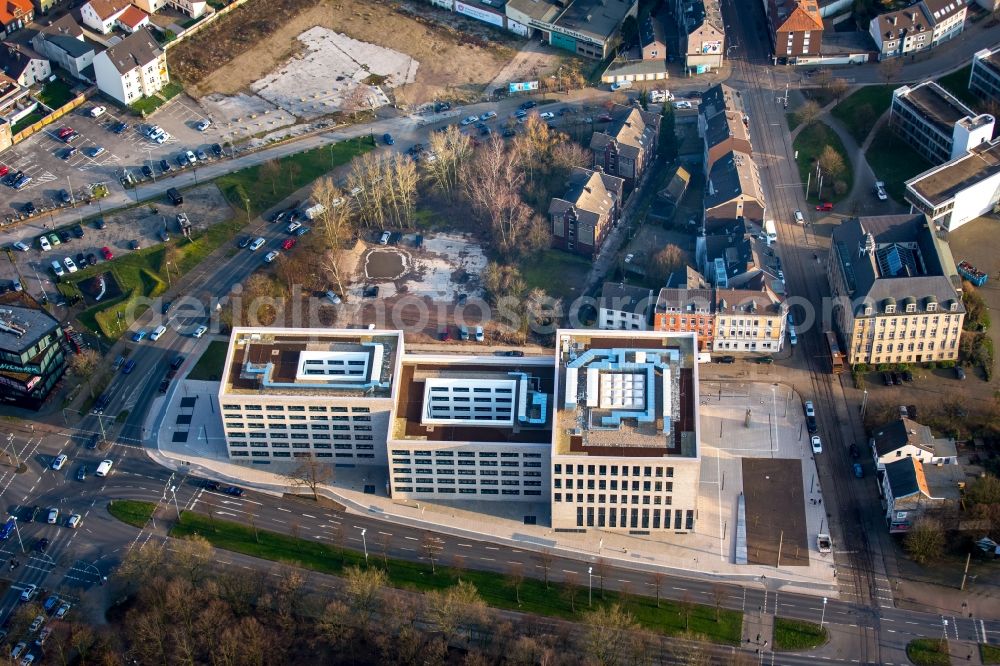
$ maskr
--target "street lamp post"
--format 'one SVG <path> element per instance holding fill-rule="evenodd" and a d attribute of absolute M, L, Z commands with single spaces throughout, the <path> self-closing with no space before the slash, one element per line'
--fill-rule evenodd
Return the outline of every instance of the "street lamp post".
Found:
<path fill-rule="evenodd" d="M 827 597 L 823 597 L 823 604 L 821 616 L 821 621 L 820 625 L 821 631 L 823 627 L 825 619 L 825 612 L 828 600 Z"/>
<path fill-rule="evenodd" d="M 593 569 L 592 567 L 588 567 L 588 607 L 592 606 L 592 573 Z"/>
<path fill-rule="evenodd" d="M 762 574 L 759 578 L 760 583 L 761 582 L 764 594 L 763 603 L 760 608 L 762 616 L 766 611 L 767 599 L 767 595 L 766 576 Z"/>
<path fill-rule="evenodd" d="M 366 567 L 368 564 L 368 554 L 366 542 L 366 528 L 361 529 L 361 534 L 363 542 L 364 553 L 365 557 Z"/>

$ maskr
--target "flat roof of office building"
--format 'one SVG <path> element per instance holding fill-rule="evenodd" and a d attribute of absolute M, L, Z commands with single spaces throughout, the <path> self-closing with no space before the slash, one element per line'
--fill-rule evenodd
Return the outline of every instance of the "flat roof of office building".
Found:
<path fill-rule="evenodd" d="M 981 181 L 1000 173 L 1000 138 L 991 143 L 975 147 L 966 154 L 922 173 L 906 182 L 907 190 L 912 192 L 929 205 L 935 208 L 945 203 L 962 191 Z"/>
<path fill-rule="evenodd" d="M 0 296 L 0 350 L 18 355 L 31 348 L 58 326 L 59 322 L 33 300 L 22 292 L 9 292 Z"/>
<path fill-rule="evenodd" d="M 943 133 L 950 136 L 954 125 L 965 118 L 975 118 L 977 114 L 934 81 L 926 81 L 914 86 L 897 89 L 895 96 L 909 104 L 922 119 L 938 128 Z"/>

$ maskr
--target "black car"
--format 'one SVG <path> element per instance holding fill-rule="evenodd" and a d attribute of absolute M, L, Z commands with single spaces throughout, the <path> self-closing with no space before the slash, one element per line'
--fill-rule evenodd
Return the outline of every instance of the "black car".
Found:
<path fill-rule="evenodd" d="M 159 163 L 161 170 L 165 173 L 170 172 L 172 168 L 169 163 L 166 159 L 161 159 Z"/>
<path fill-rule="evenodd" d="M 97 256 L 93 253 L 87 253 L 86 258 L 86 263 L 89 265 L 97 265 Z"/>
<path fill-rule="evenodd" d="M 448 102 L 440 102 L 435 104 L 435 112 L 439 112 L 438 113 L 450 110 L 452 105 Z"/>
<path fill-rule="evenodd" d="M 65 189 L 61 189 L 59 195 L 60 200 L 64 203 L 72 203 L 72 197 L 69 191 Z"/>
<path fill-rule="evenodd" d="M 221 485 L 217 481 L 207 480 L 203 482 L 203 488 L 210 491 L 215 491 L 217 492 L 221 490 Z"/>
<path fill-rule="evenodd" d="M 217 143 L 211 145 L 211 149 L 213 153 L 216 157 L 222 157 L 223 153 L 223 150 L 221 145 Z"/>
<path fill-rule="evenodd" d="M 508 128 L 503 131 L 503 137 L 507 138 L 512 137 L 516 135 L 516 131 L 512 128 Z"/>
<path fill-rule="evenodd" d="M 98 443 L 100 438 L 98 434 L 92 435 L 87 444 L 87 448 L 92 450 L 97 448 Z"/>
<path fill-rule="evenodd" d="M 912 382 L 914 378 L 912 372 L 908 370 L 906 370 L 902 372 L 902 377 L 905 382 Z"/>
<path fill-rule="evenodd" d="M 153 172 L 152 168 L 148 165 L 144 165 L 141 167 L 141 171 L 144 177 L 149 178 L 153 178 Z"/>
<path fill-rule="evenodd" d="M 71 229 L 72 233 L 76 238 L 80 239 L 84 238 L 85 234 L 84 230 L 80 224 L 75 224 Z"/>
<path fill-rule="evenodd" d="M 368 285 L 363 288 L 363 297 L 368 298 L 374 298 L 378 297 L 379 291 L 379 287 L 376 285 Z"/>
<path fill-rule="evenodd" d="M 725 364 L 731 364 L 735 363 L 735 357 L 730 355 L 726 355 L 721 357 L 718 362 Z"/>
<path fill-rule="evenodd" d="M 130 249 L 134 250 L 138 250 L 142 247 L 141 246 L 140 242 L 137 240 L 132 240 L 129 245 Z"/>
<path fill-rule="evenodd" d="M 161 314 L 167 314 L 168 311 L 173 302 L 169 301 L 165 301 L 162 305 L 161 310 Z"/>
<path fill-rule="evenodd" d="M 810 434 L 813 434 L 817 432 L 818 428 L 817 422 L 815 416 L 807 416 L 806 419 L 807 425 L 807 429 Z"/>
<path fill-rule="evenodd" d="M 527 110 L 533 108 L 537 106 L 537 102 L 529 100 L 521 104 L 519 107 L 520 110 Z"/>
<path fill-rule="evenodd" d="M 234 486 L 229 486 L 222 491 L 223 493 L 237 497 L 241 497 L 245 494 L 244 490 L 238 487 Z"/>
<path fill-rule="evenodd" d="M 888 372 L 883 372 L 882 375 L 883 382 L 885 386 L 893 386 L 893 380 L 891 374 Z"/>
<path fill-rule="evenodd" d="M 860 453 L 858 448 L 855 443 L 851 443 L 849 449 L 851 458 L 856 459 L 860 458 Z"/>
<path fill-rule="evenodd" d="M 159 393 L 165 393 L 168 391 L 171 381 L 169 378 L 164 378 L 161 382 L 159 386 Z"/>
<path fill-rule="evenodd" d="M 71 236 L 69 232 L 64 230 L 58 231 L 58 236 L 62 243 L 67 243 L 71 241 Z"/>
<path fill-rule="evenodd" d="M 897 372 L 892 372 L 892 378 L 894 385 L 902 385 L 903 381 L 901 373 Z"/>
<path fill-rule="evenodd" d="M 80 269 L 87 267 L 88 263 L 85 255 L 82 251 L 76 255 L 75 260 L 78 267 Z"/>
<path fill-rule="evenodd" d="M 105 220 L 102 218 L 97 218 L 94 223 L 97 230 L 104 230 L 107 226 Z"/>
<path fill-rule="evenodd" d="M 46 552 L 48 546 L 50 542 L 48 538 L 41 538 L 36 542 L 35 546 L 35 550 L 42 553 Z"/>
<path fill-rule="evenodd" d="M 112 131 L 116 134 L 121 134 L 126 131 L 129 127 L 127 123 L 123 122 L 119 122 L 114 126 Z"/>
<path fill-rule="evenodd" d="M 36 206 L 30 201 L 25 204 L 23 208 L 23 212 L 28 215 L 33 215 L 36 211 Z"/>
<path fill-rule="evenodd" d="M 695 91 L 690 91 L 685 94 L 685 97 L 692 99 L 700 99 L 702 96 L 702 92 L 694 90 Z"/>
<path fill-rule="evenodd" d="M 87 478 L 88 469 L 86 466 L 82 466 L 78 471 L 76 477 L 77 481 L 83 481 Z"/>
<path fill-rule="evenodd" d="M 69 147 L 62 151 L 61 159 L 67 160 L 77 153 L 78 149 L 74 147 Z"/>
<path fill-rule="evenodd" d="M 247 236 L 242 238 L 241 239 L 238 244 L 238 248 L 244 249 L 248 247 L 252 241 L 252 237 Z"/>
<path fill-rule="evenodd" d="M 523 357 L 524 355 L 523 351 L 517 350 L 512 350 L 505 352 L 505 355 L 509 357 Z"/>

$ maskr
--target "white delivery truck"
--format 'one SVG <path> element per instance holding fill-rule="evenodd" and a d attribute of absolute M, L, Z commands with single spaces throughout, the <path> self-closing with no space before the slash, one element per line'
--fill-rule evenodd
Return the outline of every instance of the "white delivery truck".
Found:
<path fill-rule="evenodd" d="M 316 203 L 302 210 L 305 217 L 309 220 L 314 220 L 318 216 L 325 212 L 326 208 L 321 204 Z"/>
<path fill-rule="evenodd" d="M 776 226 L 774 220 L 770 219 L 764 220 L 764 240 L 770 245 L 777 241 Z"/>

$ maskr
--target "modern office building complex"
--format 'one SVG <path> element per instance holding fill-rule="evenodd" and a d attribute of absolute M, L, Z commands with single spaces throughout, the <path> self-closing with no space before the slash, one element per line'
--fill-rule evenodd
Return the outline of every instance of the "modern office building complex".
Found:
<path fill-rule="evenodd" d="M 976 53 L 972 60 L 969 87 L 970 91 L 985 100 L 1000 102 L 1000 44 L 990 49 L 984 49 Z"/>
<path fill-rule="evenodd" d="M 913 147 L 933 164 L 939 164 L 966 154 L 970 150 L 993 139 L 994 118 L 987 114 L 977 114 L 934 81 L 926 81 L 914 86 L 903 86 L 894 90 L 890 112 L 890 126 Z"/>
<path fill-rule="evenodd" d="M 937 228 L 947 231 L 954 231 L 964 224 L 981 216 L 997 211 L 1000 206 L 1000 138 L 989 144 L 984 144 L 955 159 L 933 168 L 906 181 L 906 201 L 911 204 L 911 210 L 921 212 Z"/>
<path fill-rule="evenodd" d="M 58 321 L 22 292 L 10 292 L 0 296 L 0 399 L 7 404 L 30 409 L 37 409 L 41 407 L 65 372 L 66 366 L 64 345 L 65 337 Z"/>
<path fill-rule="evenodd" d="M 458 354 L 408 354 L 404 354 L 388 436 L 391 496 L 395 498 L 454 500 L 518 500 L 543 502 L 548 496 L 552 424 L 553 362 L 551 357 L 469 356 Z"/>
<path fill-rule="evenodd" d="M 218 394 L 229 457 L 259 462 L 296 458 L 328 459 L 334 463 L 386 465 L 385 443 L 402 352 L 402 334 L 397 331 L 376 331 L 272 328 L 266 329 L 234 328 Z"/>
<path fill-rule="evenodd" d="M 700 465 L 696 347 L 694 333 L 559 330 L 556 335 L 556 377 L 553 403 L 551 511 L 553 529 L 578 531 L 591 528 L 638 533 L 690 532 L 695 529 Z"/>

